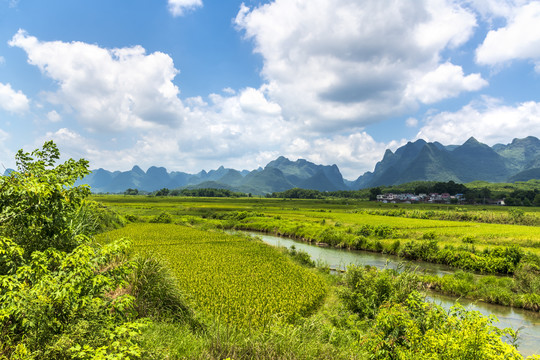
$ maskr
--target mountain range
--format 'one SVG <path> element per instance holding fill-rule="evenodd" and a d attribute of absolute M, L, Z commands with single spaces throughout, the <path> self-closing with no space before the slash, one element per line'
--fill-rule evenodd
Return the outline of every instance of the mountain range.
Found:
<path fill-rule="evenodd" d="M 303 159 L 292 161 L 282 156 L 268 163 L 265 167 L 249 171 L 240 171 L 222 166 L 215 170 L 201 172 L 194 174 L 174 171 L 169 173 L 165 168 L 152 166 L 145 172 L 138 165 L 127 171 L 111 171 L 100 169 L 95 170 L 77 184 L 89 184 L 95 193 L 122 193 L 129 188 L 150 192 L 164 188 L 172 189 L 183 188 L 217 188 L 260 195 L 275 192 L 280 192 L 295 187 L 322 191 L 355 190 L 383 185 L 396 185 L 412 181 L 454 181 L 458 183 L 465 183 L 477 180 L 493 182 L 503 182 L 526 181 L 530 179 L 540 179 L 540 140 L 532 136 L 521 139 L 515 139 L 509 144 L 497 144 L 491 147 L 471 137 L 462 145 L 443 145 L 437 142 L 427 142 L 423 140 L 408 143 L 395 151 L 387 150 L 372 172 L 366 172 L 353 181 L 345 180 L 336 165 L 318 165 Z"/>
<path fill-rule="evenodd" d="M 497 144 L 491 147 L 478 141 L 473 137 L 469 138 L 465 143 L 459 146 L 453 145 L 445 146 L 437 142 L 429 143 L 423 140 L 408 143 L 393 152 L 387 149 L 382 160 L 377 163 L 373 172 L 366 172 L 355 181 L 352 187 L 356 189 L 372 187 L 382 185 L 395 185 L 412 181 L 448 181 L 452 180 L 459 183 L 466 183 L 477 180 L 493 182 L 506 182 L 523 181 L 540 178 L 540 140 L 532 136 L 521 139 L 514 139 L 509 145 Z"/>

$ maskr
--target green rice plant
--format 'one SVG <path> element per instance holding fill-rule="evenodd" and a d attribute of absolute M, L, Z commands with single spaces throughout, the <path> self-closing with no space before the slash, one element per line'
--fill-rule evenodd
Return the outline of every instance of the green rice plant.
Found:
<path fill-rule="evenodd" d="M 242 237 L 216 232 L 204 231 L 184 226 L 169 224 L 132 224 L 107 234 L 108 238 L 127 237 L 133 239 L 135 249 L 141 253 L 158 254 L 166 259 L 177 279 L 179 288 L 185 293 L 191 305 L 221 322 L 244 328 L 264 328 L 279 318 L 289 322 L 309 314 L 316 310 L 323 300 L 327 291 L 325 283 L 318 275 L 295 263 L 289 258 L 284 256 L 276 249 L 265 244 Z"/>
<path fill-rule="evenodd" d="M 147 255 L 138 255 L 132 261 L 132 270 L 129 275 L 127 280 L 130 286 L 130 292 L 134 297 L 134 307 L 140 317 L 171 318 L 183 322 L 195 323 L 193 319 L 193 313 L 185 301 L 184 295 L 178 287 L 177 281 L 169 268 L 165 265 L 164 261 L 158 257 Z"/>

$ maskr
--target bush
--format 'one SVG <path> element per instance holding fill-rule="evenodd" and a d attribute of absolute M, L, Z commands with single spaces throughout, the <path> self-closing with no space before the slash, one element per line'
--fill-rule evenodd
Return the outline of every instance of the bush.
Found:
<path fill-rule="evenodd" d="M 87 236 L 122 223 L 117 215 L 96 204 L 85 200 L 90 192 L 86 186 L 74 187 L 75 180 L 89 173 L 86 160 L 75 161 L 71 159 L 55 167 L 60 155 L 54 142 L 46 142 L 41 150 L 36 150 L 31 153 L 18 152 L 16 158 L 18 170 L 0 179 L 0 359 L 114 359 L 140 358 L 139 336 L 145 321 L 137 320 L 134 302 L 127 280 L 131 265 L 127 257 L 128 241 L 122 240 L 101 246 L 92 244 Z"/>
<path fill-rule="evenodd" d="M 390 269 L 385 269 L 380 271 L 373 267 L 367 266 L 365 267 L 352 265 L 348 267 L 344 280 L 346 286 L 340 293 L 340 297 L 344 302 L 348 309 L 358 314 L 360 317 L 373 318 L 377 315 L 380 306 L 386 303 L 403 303 L 409 295 L 419 287 L 419 279 L 418 275 L 411 271 L 407 270 L 400 273 L 396 270 Z"/>
<path fill-rule="evenodd" d="M 134 297 L 134 307 L 140 317 L 153 317 L 162 319 L 171 318 L 182 322 L 187 321 L 192 321 L 193 317 L 192 311 L 185 302 L 184 297 L 177 285 L 177 281 L 168 268 L 164 265 L 163 261 L 153 256 L 146 255 L 136 257 L 132 262 L 132 271 L 127 278 L 131 288 L 130 292 Z"/>
<path fill-rule="evenodd" d="M 391 238 L 394 233 L 394 229 L 391 227 L 387 225 L 377 225 L 373 230 L 374 235 L 375 235 L 381 238 Z"/>
<path fill-rule="evenodd" d="M 447 312 L 437 305 L 423 302 L 417 293 L 411 293 L 405 302 L 383 306 L 375 318 L 375 325 L 365 337 L 366 345 L 372 359 L 461 359 L 465 360 L 488 359 L 519 359 L 523 358 L 513 346 L 504 342 L 501 337 L 516 338 L 516 333 L 510 329 L 501 330 L 493 324 L 495 320 L 491 317 L 486 317 L 476 311 L 468 311 L 458 304 L 454 306 Z"/>
<path fill-rule="evenodd" d="M 56 161 L 60 158 L 60 154 L 55 144 L 50 140 L 44 144 L 42 150 L 35 149 L 31 154 L 19 150 L 16 156 L 17 171 L 12 172 L 9 176 L 0 176 L 0 234 L 10 238 L 25 250 L 25 256 L 30 256 L 33 251 L 43 251 L 50 247 L 68 252 L 83 242 L 85 238 L 77 235 L 88 235 L 88 229 L 82 220 L 80 211 L 85 199 L 90 193 L 90 189 L 86 186 L 74 186 L 76 180 L 89 174 L 88 161 L 82 159 L 78 161 L 71 159 L 61 164 L 55 166 Z"/>
<path fill-rule="evenodd" d="M 132 297 L 126 287 L 126 277 L 129 272 L 129 264 L 126 260 L 126 253 L 129 243 L 124 240 L 108 244 L 102 247 L 94 247 L 84 244 L 67 253 L 51 248 L 44 252 L 34 251 L 30 259 L 22 258 L 22 248 L 9 239 L 1 238 L 2 248 L 7 250 L 0 258 L 0 268 L 3 272 L 0 284 L 0 334 L 2 338 L 2 356 L 17 358 L 17 353 L 27 353 L 26 359 L 58 359 L 77 358 L 85 352 L 87 359 L 99 354 L 109 355 L 112 360 L 124 356 L 135 356 L 140 353 L 137 341 L 142 322 L 136 320 Z"/>
<path fill-rule="evenodd" d="M 172 217 L 169 213 L 165 212 L 161 212 L 161 213 L 150 220 L 151 223 L 171 223 L 172 221 Z"/>
<path fill-rule="evenodd" d="M 306 252 L 301 250 L 297 250 L 295 246 L 294 245 L 289 248 L 290 249 L 285 249 L 287 254 L 292 257 L 295 261 L 302 265 L 310 267 L 315 267 L 316 263 L 311 259 L 310 255 Z"/>

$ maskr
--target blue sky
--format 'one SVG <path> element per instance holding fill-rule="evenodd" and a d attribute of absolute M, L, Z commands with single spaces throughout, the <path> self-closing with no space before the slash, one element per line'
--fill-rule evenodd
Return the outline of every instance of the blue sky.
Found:
<path fill-rule="evenodd" d="M 223 166 L 251 170 L 283 155 L 293 160 L 303 158 L 321 164 L 337 164 L 346 178 L 353 179 L 373 168 L 387 148 L 394 149 L 417 138 L 458 145 L 471 136 L 490 145 L 530 135 L 540 136 L 540 1 L 506 0 L 432 0 L 409 2 L 385 0 L 297 0 L 251 1 L 190 0 L 120 1 L 0 0 L 0 163 L 5 167 L 14 167 L 14 155 L 20 147 L 30 151 L 53 138 L 65 157 L 88 158 L 93 169 L 126 170 L 137 164 L 144 169 L 154 165 L 177 171 L 196 172 Z"/>

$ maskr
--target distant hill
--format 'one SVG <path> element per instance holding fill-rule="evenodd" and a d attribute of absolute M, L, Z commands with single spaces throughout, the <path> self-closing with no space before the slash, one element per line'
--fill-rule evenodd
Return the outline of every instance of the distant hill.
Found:
<path fill-rule="evenodd" d="M 322 191 L 355 190 L 385 185 L 397 185 L 414 181 L 454 181 L 458 183 L 467 183 L 473 181 L 503 182 L 524 181 L 540 178 L 540 140 L 532 136 L 522 139 L 515 139 L 509 144 L 498 144 L 491 147 L 481 143 L 471 136 L 463 145 L 444 145 L 437 142 L 427 142 L 423 140 L 408 143 L 394 151 L 386 150 L 382 160 L 377 163 L 373 172 L 367 172 L 353 181 L 344 180 L 337 165 L 318 165 L 303 159 L 292 161 L 282 156 L 270 162 L 264 167 L 251 171 L 226 168 L 222 166 L 215 170 L 203 171 L 196 174 L 181 172 L 168 172 L 165 168 L 152 166 L 146 172 L 136 165 L 129 171 L 118 171 L 112 172 L 102 169 L 95 170 L 83 180 L 78 182 L 89 184 L 93 192 L 104 193 L 122 193 L 129 188 L 150 192 L 165 188 L 173 189 L 184 188 L 218 188 L 258 195 L 284 191 L 295 187 Z"/>
<path fill-rule="evenodd" d="M 382 160 L 378 162 L 373 172 L 367 172 L 358 178 L 351 187 L 355 189 L 368 188 L 383 185 L 396 185 L 413 181 L 448 181 L 452 180 L 459 183 L 466 183 L 479 180 L 493 182 L 511 181 L 519 172 L 519 180 L 537 178 L 537 172 L 531 170 L 540 167 L 540 139 L 530 136 L 523 139 L 514 139 L 511 144 L 504 145 L 500 144 L 490 147 L 477 141 L 474 137 L 469 138 L 464 144 L 445 146 L 439 143 L 428 143 L 423 140 L 408 143 L 394 152 L 387 150 Z"/>

